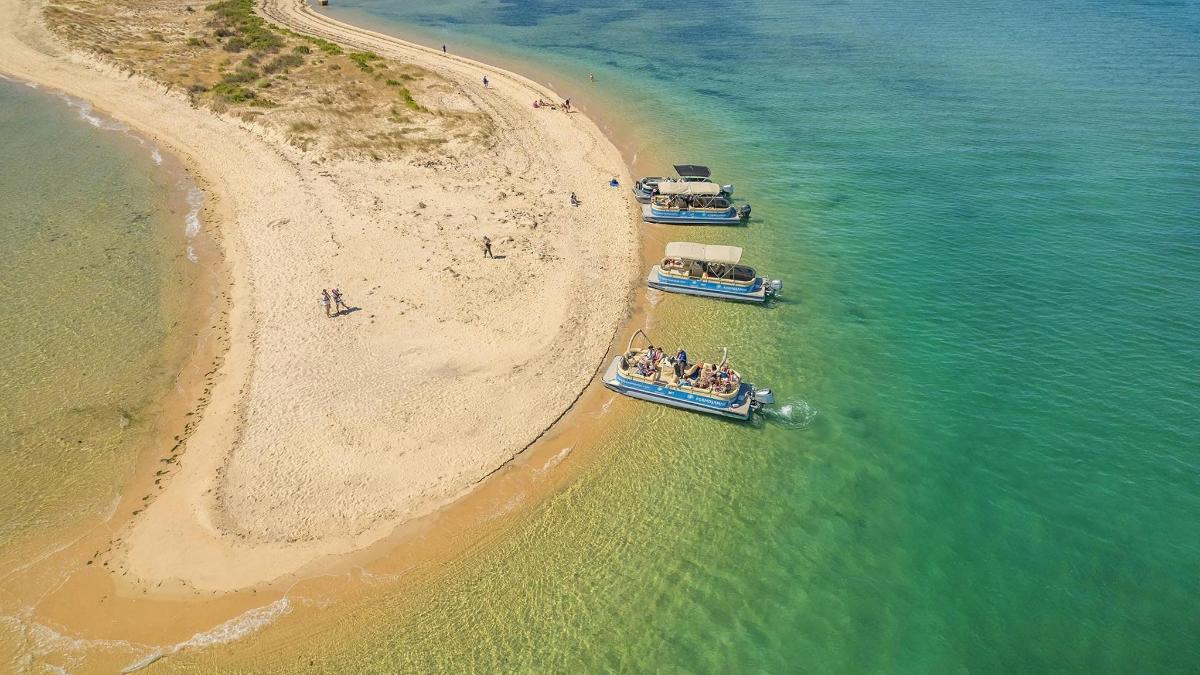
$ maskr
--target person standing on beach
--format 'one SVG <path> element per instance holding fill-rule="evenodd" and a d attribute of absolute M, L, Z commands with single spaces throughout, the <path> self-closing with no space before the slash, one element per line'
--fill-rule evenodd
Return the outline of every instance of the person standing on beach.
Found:
<path fill-rule="evenodd" d="M 482 80 L 483 86 L 485 89 L 489 87 L 489 81 L 486 75 L 484 75 Z"/>
<path fill-rule="evenodd" d="M 483 244 L 483 253 L 485 258 L 494 258 L 491 246 L 491 241 L 489 237 L 485 235 L 482 240 Z"/>
<path fill-rule="evenodd" d="M 344 309 L 347 313 L 350 309 L 344 301 L 341 291 L 337 288 L 332 290 L 332 295 L 335 305 L 335 309 L 337 310 L 337 314 L 341 314 Z"/>
<path fill-rule="evenodd" d="M 446 54 L 447 52 L 447 48 L 445 44 L 443 44 L 442 47 L 443 54 Z"/>
<path fill-rule="evenodd" d="M 323 288 L 320 303 L 324 309 L 327 318 L 332 316 L 331 311 L 331 297 L 329 291 Z"/>

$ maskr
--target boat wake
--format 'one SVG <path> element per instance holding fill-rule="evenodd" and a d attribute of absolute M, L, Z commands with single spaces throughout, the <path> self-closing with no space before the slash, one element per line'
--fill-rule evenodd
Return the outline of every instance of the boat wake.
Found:
<path fill-rule="evenodd" d="M 785 402 L 773 407 L 763 409 L 763 417 L 773 423 L 779 424 L 787 428 L 796 429 L 808 429 L 818 414 L 818 410 L 806 401 L 798 400 L 791 402 Z"/>

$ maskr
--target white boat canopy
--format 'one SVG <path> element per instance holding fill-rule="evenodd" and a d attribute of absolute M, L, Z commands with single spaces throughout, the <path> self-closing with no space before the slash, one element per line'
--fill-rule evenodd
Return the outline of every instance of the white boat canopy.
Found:
<path fill-rule="evenodd" d="M 742 249 L 738 247 L 719 245 L 709 245 L 687 242 L 671 242 L 666 245 L 665 253 L 666 257 L 686 259 L 707 262 L 736 264 L 740 261 Z"/>
<path fill-rule="evenodd" d="M 719 195 L 722 191 L 722 187 L 716 183 L 700 182 L 691 182 L 673 181 L 671 182 L 663 182 L 658 184 L 658 192 L 662 195 Z"/>

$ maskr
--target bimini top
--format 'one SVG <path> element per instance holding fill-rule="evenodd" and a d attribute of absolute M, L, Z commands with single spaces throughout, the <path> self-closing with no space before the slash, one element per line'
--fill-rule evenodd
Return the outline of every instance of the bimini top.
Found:
<path fill-rule="evenodd" d="M 682 164 L 673 166 L 680 177 L 710 177 L 711 173 L 709 168 L 701 165 Z"/>
<path fill-rule="evenodd" d="M 707 262 L 731 264 L 736 264 L 740 261 L 742 249 L 738 247 L 719 245 L 709 245 L 687 242 L 672 242 L 667 244 L 665 251 L 665 257 L 686 259 Z"/>
<path fill-rule="evenodd" d="M 665 195 L 710 195 L 715 196 L 721 194 L 722 190 L 721 186 L 715 183 L 701 182 L 686 182 L 672 181 L 657 184 L 658 194 Z"/>

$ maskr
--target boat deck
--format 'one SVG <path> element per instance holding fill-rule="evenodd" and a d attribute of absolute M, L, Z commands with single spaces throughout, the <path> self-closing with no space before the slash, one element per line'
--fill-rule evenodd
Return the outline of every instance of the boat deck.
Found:
<path fill-rule="evenodd" d="M 703 394 L 701 390 L 660 382 L 646 381 L 642 378 L 628 377 L 621 373 L 620 365 L 622 356 L 618 355 L 613 359 L 603 378 L 605 386 L 625 395 L 678 408 L 744 420 L 750 418 L 752 412 L 750 391 L 754 388 L 743 381 L 730 401 L 719 395 Z M 726 400 L 727 407 L 718 407 L 722 400 Z"/>

